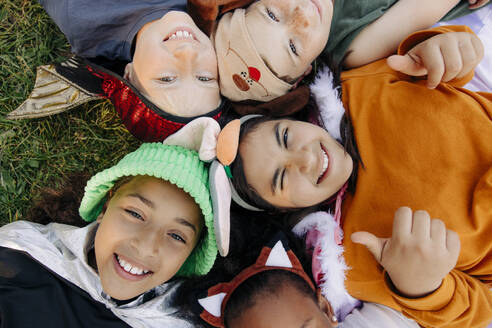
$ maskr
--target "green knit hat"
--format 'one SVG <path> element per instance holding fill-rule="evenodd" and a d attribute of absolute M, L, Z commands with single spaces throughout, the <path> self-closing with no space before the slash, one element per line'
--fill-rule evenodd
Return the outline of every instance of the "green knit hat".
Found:
<path fill-rule="evenodd" d="M 101 212 L 106 199 L 107 192 L 111 189 L 116 181 L 122 177 L 127 176 L 147 175 L 156 177 L 167 181 L 179 187 L 192 196 L 200 208 L 204 217 L 206 229 L 202 239 L 192 252 L 178 272 L 178 276 L 202 275 L 208 273 L 213 265 L 217 255 L 217 247 L 216 243 L 211 199 L 208 184 L 208 169 L 200 159 L 197 152 L 178 146 L 165 145 L 161 143 L 144 143 L 135 151 L 128 154 L 114 166 L 96 174 L 88 182 L 85 188 L 85 193 L 78 212 L 85 221 L 91 222 L 95 220 Z"/>

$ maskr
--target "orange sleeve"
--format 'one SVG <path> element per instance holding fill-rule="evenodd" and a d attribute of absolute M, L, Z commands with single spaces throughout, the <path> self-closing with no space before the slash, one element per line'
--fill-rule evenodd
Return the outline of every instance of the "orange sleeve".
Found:
<path fill-rule="evenodd" d="M 452 270 L 444 279 L 440 287 L 432 293 L 422 298 L 411 299 L 403 297 L 398 294 L 387 284 L 388 290 L 396 302 L 402 307 L 401 310 L 407 316 L 415 320 L 424 327 L 447 327 L 451 328 L 466 327 L 486 327 L 491 321 L 490 314 L 492 311 L 492 292 L 488 286 L 477 279 L 457 270 Z"/>
<path fill-rule="evenodd" d="M 415 46 L 424 41 L 434 36 L 445 33 L 454 32 L 466 32 L 474 34 L 474 33 L 469 27 L 462 25 L 452 25 L 450 26 L 442 26 L 426 30 L 418 31 L 409 35 L 406 39 L 402 41 L 398 47 L 397 52 L 398 55 L 404 55 Z M 459 87 L 463 86 L 473 78 L 474 72 L 473 70 L 461 78 L 452 80 L 446 83 Z"/>

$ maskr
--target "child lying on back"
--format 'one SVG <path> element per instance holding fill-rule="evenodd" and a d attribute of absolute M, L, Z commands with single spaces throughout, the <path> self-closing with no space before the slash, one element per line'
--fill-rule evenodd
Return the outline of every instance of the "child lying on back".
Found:
<path fill-rule="evenodd" d="M 170 114 L 182 117 L 191 117 L 206 114 L 217 108 L 221 102 L 217 79 L 218 75 L 216 57 L 211 41 L 203 32 L 198 29 L 189 15 L 185 13 L 186 5 L 185 0 L 107 1 L 109 0 L 93 1 L 89 0 L 65 1 L 40 0 L 41 4 L 66 36 L 72 47 L 72 51 L 78 55 L 86 58 L 105 57 L 106 59 L 130 62 L 125 69 L 124 77 L 155 105 Z"/>
<path fill-rule="evenodd" d="M 335 62 L 341 62 L 347 53 L 344 63 L 347 67 L 360 66 L 385 57 L 395 52 L 399 41 L 412 32 L 431 26 L 449 12 L 448 17 L 463 9 L 467 2 L 454 9 L 459 0 L 442 0 L 422 3 L 411 0 L 394 1 L 394 0 L 362 2 L 335 0 L 258 0 L 245 9 L 237 9 L 222 16 L 213 32 L 219 67 L 221 94 L 234 101 L 252 99 L 266 102 L 286 93 L 312 69 L 311 63 L 323 52 L 333 54 Z M 239 1 L 217 1 L 189 0 L 188 4 L 189 8 L 204 15 L 219 4 L 241 2 Z M 470 1 L 474 7 L 482 5 L 488 1 Z"/>

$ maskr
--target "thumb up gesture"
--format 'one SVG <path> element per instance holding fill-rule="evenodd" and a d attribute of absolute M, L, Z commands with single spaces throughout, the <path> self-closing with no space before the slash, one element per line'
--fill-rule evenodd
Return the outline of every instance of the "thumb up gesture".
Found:
<path fill-rule="evenodd" d="M 434 36 L 418 44 L 404 55 L 395 55 L 388 57 L 387 64 L 393 69 L 412 76 L 422 76 L 427 75 L 427 87 L 433 89 L 442 81 L 447 82 L 453 79 L 463 77 L 475 68 L 483 57 L 484 51 L 483 45 L 481 41 L 476 35 L 465 32 L 449 32 Z"/>
<path fill-rule="evenodd" d="M 369 232 L 361 231 L 351 234 L 352 241 L 366 246 L 375 258 L 386 270 L 394 285 L 403 296 L 416 298 L 431 293 L 439 287 L 444 277 L 455 267 L 460 252 L 460 241 L 456 232 L 446 229 L 445 224 L 439 219 L 431 219 L 427 211 L 415 211 L 413 214 L 411 209 L 407 207 L 400 207 L 395 213 L 392 234 L 391 238 L 379 238 Z"/>

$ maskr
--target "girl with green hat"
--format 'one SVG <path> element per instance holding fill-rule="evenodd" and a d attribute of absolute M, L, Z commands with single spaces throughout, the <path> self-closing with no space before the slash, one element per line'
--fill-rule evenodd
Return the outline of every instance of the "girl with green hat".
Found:
<path fill-rule="evenodd" d="M 205 274 L 210 270 L 216 258 L 217 248 L 214 232 L 212 205 L 208 184 L 208 170 L 205 163 L 201 161 L 197 152 L 182 147 L 153 143 L 143 145 L 135 151 L 125 156 L 118 164 L 95 175 L 88 181 L 79 210 L 80 216 L 89 224 L 81 228 L 56 222 L 45 225 L 24 221 L 18 221 L 0 228 L 0 322 L 9 327 L 26 327 L 41 322 L 48 327 L 107 327 L 192 327 L 188 322 L 177 317 L 173 302 L 174 292 L 180 281 L 174 278 Z M 17 305 L 29 303 L 30 315 L 19 315 L 26 307 Z M 60 305 L 54 307 L 54 298 Z"/>

